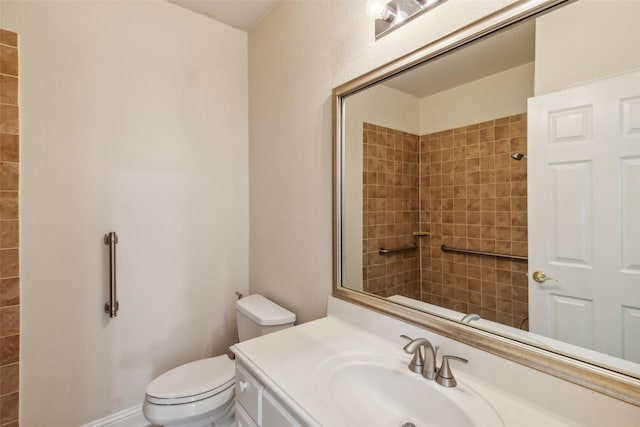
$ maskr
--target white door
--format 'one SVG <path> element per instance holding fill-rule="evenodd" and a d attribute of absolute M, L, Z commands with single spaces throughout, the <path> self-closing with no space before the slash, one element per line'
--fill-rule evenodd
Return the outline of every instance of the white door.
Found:
<path fill-rule="evenodd" d="M 529 296 L 530 330 L 539 334 L 640 363 L 640 73 L 633 73 L 529 99 L 528 181 L 529 237 Z M 532 278 L 536 270 L 556 279 L 539 283 Z"/>

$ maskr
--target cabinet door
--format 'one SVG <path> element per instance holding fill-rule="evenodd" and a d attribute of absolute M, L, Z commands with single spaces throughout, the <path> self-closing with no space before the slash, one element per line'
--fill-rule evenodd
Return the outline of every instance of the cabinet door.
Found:
<path fill-rule="evenodd" d="M 262 401 L 262 427 L 300 427 L 301 425 L 297 422 L 294 419 L 288 412 L 269 392 L 265 390 Z"/>
<path fill-rule="evenodd" d="M 244 409 L 240 403 L 236 403 L 236 422 L 235 427 L 258 427 L 256 423 L 253 421 L 249 415 Z"/>
<path fill-rule="evenodd" d="M 261 420 L 261 409 L 262 395 L 264 387 L 240 365 L 236 365 L 236 391 L 235 389 L 236 400 L 257 424 L 260 424 Z"/>

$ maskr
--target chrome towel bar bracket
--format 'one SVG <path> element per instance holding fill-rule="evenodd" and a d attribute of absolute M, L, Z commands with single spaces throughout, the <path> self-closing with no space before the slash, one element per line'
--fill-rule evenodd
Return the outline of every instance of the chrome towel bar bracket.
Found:
<path fill-rule="evenodd" d="M 105 313 L 109 314 L 110 319 L 117 317 L 117 312 L 119 308 L 119 304 L 117 300 L 116 285 L 116 245 L 118 242 L 118 238 L 116 232 L 110 232 L 104 235 L 104 243 L 109 246 L 109 301 L 106 302 L 104 307 Z"/>

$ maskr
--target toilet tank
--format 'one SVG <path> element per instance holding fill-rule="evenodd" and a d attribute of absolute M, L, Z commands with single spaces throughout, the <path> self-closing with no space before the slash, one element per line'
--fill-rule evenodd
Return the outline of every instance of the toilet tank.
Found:
<path fill-rule="evenodd" d="M 267 299 L 258 294 L 253 294 L 236 301 L 237 323 L 239 340 L 242 341 L 270 333 L 293 326 L 296 318 L 295 314 Z"/>

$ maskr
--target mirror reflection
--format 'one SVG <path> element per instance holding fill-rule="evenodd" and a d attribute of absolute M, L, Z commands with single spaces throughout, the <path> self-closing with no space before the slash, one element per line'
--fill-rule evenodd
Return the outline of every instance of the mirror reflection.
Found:
<path fill-rule="evenodd" d="M 342 98 L 341 285 L 545 348 L 584 359 L 640 377 L 640 225 L 636 225 L 640 211 L 640 55 L 629 52 L 640 31 L 630 18 L 640 13 L 639 2 L 594 2 L 580 1 L 479 40 L 405 72 Z"/>

